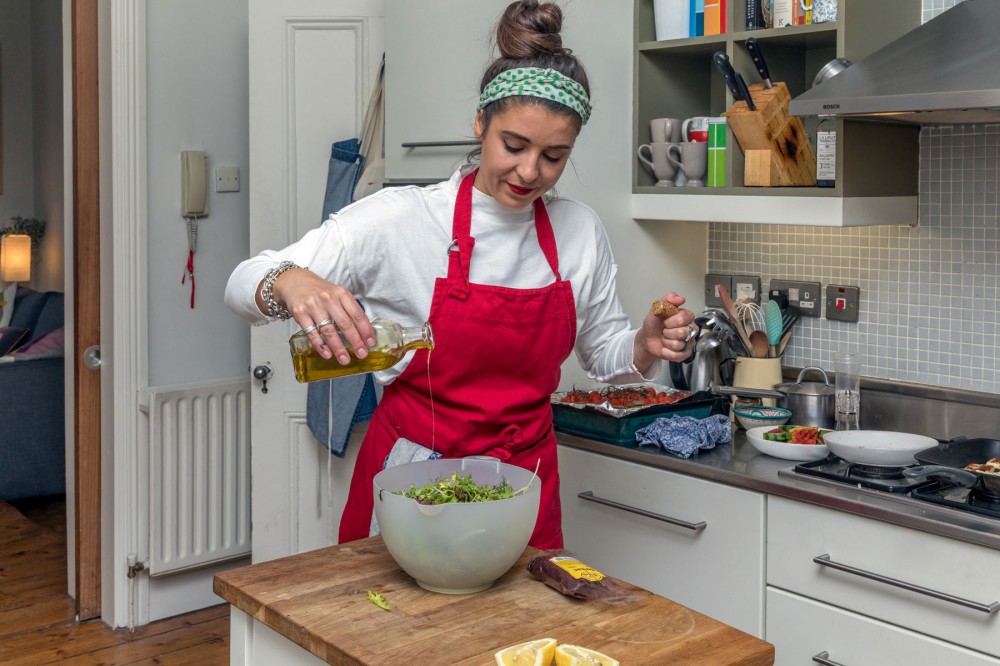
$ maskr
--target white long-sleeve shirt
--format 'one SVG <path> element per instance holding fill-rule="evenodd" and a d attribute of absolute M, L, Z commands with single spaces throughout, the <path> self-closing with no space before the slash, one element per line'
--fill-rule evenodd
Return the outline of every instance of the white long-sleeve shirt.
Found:
<path fill-rule="evenodd" d="M 447 275 L 454 207 L 460 182 L 471 167 L 460 168 L 448 181 L 424 187 L 408 186 L 384 189 L 341 210 L 283 250 L 266 250 L 238 265 L 226 286 L 225 303 L 237 314 L 254 324 L 269 321 L 255 303 L 256 291 L 266 272 L 282 261 L 290 261 L 348 289 L 362 301 L 369 316 L 389 318 L 409 326 L 428 321 L 435 280 Z M 615 277 L 617 269 L 603 225 L 593 209 L 570 199 L 555 198 L 545 202 L 557 245 L 560 274 L 572 284 L 577 320 L 576 355 L 584 370 L 596 381 L 616 383 L 636 382 L 655 377 L 660 368 L 656 362 L 643 378 L 633 363 L 634 333 L 615 292 Z M 541 288 L 555 280 L 538 242 L 531 205 L 515 210 L 500 206 L 493 198 L 473 188 L 471 234 L 476 239 L 470 265 L 471 282 L 522 289 Z M 409 359 L 375 375 L 381 383 L 389 383 L 404 369 Z"/>

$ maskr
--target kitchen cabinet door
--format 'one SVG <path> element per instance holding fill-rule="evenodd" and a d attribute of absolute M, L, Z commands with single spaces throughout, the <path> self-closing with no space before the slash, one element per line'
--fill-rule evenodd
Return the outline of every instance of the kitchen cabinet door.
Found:
<path fill-rule="evenodd" d="M 607 574 L 631 582 L 755 636 L 763 637 L 764 567 L 764 495 L 757 493 L 560 445 L 559 462 L 565 546 L 590 565 Z M 621 506 L 609 506 L 593 500 L 607 500 Z M 662 518 L 679 521 L 682 525 L 665 522 Z"/>
<path fill-rule="evenodd" d="M 1000 658 L 1000 578 L 996 576 L 999 551 L 788 499 L 772 497 L 768 498 L 767 583 L 774 586 Z M 887 579 L 910 586 L 905 589 Z"/>
<path fill-rule="evenodd" d="M 448 178 L 475 146 L 473 125 L 478 103 L 480 81 L 485 68 L 492 58 L 491 46 L 496 22 L 509 0 L 436 0 L 432 2 L 415 2 L 411 0 L 387 0 L 385 24 L 386 62 L 385 81 L 385 175 L 389 181 L 440 181 Z M 403 147 L 410 143 L 440 144 L 414 147 Z M 473 145 L 447 145 L 455 142 L 473 142 Z"/>
<path fill-rule="evenodd" d="M 817 663 L 814 658 L 827 659 L 819 662 L 858 666 L 865 664 L 880 665 L 897 664 L 939 666 L 1000 666 L 1000 660 L 911 631 L 771 587 L 767 591 L 767 629 L 766 640 L 775 646 L 775 666 L 785 666 Z"/>

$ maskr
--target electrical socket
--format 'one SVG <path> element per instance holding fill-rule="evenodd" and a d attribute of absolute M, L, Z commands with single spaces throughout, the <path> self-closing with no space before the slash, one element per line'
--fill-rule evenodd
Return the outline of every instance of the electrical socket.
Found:
<path fill-rule="evenodd" d="M 807 282 L 780 280 L 771 280 L 769 289 L 772 291 L 777 290 L 784 292 L 787 296 L 789 305 L 794 305 L 800 310 L 803 316 L 814 317 L 820 317 L 822 312 L 822 303 L 821 286 L 819 282 Z"/>
<path fill-rule="evenodd" d="M 744 301 L 749 298 L 752 302 L 760 304 L 760 280 L 759 276 L 733 276 L 733 287 L 731 294 L 734 301 Z"/>
<path fill-rule="evenodd" d="M 733 276 L 726 274 L 705 274 L 705 287 L 704 298 L 706 306 L 711 307 L 722 307 L 722 302 L 717 289 L 717 285 L 722 284 L 731 295 L 733 292 Z"/>

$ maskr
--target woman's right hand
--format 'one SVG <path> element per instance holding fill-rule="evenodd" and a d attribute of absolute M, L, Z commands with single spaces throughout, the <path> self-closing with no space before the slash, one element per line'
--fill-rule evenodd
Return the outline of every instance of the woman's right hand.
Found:
<path fill-rule="evenodd" d="M 275 299 L 289 310 L 297 324 L 308 333 L 308 337 L 312 345 L 325 360 L 335 356 L 342 365 L 346 365 L 351 361 L 338 330 L 359 359 L 365 358 L 369 347 L 375 344 L 374 331 L 363 309 L 350 291 L 342 286 L 330 283 L 306 268 L 295 268 L 281 273 L 272 285 L 272 293 Z"/>

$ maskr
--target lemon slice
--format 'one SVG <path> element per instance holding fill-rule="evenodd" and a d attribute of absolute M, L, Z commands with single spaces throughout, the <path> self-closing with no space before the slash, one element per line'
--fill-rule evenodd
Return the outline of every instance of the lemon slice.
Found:
<path fill-rule="evenodd" d="M 619 666 L 619 661 L 594 650 L 575 645 L 565 644 L 557 646 L 555 653 L 555 662 L 556 666 Z"/>
<path fill-rule="evenodd" d="M 553 638 L 543 638 L 508 647 L 495 653 L 496 663 L 500 666 L 551 666 L 556 651 L 557 641 Z"/>

